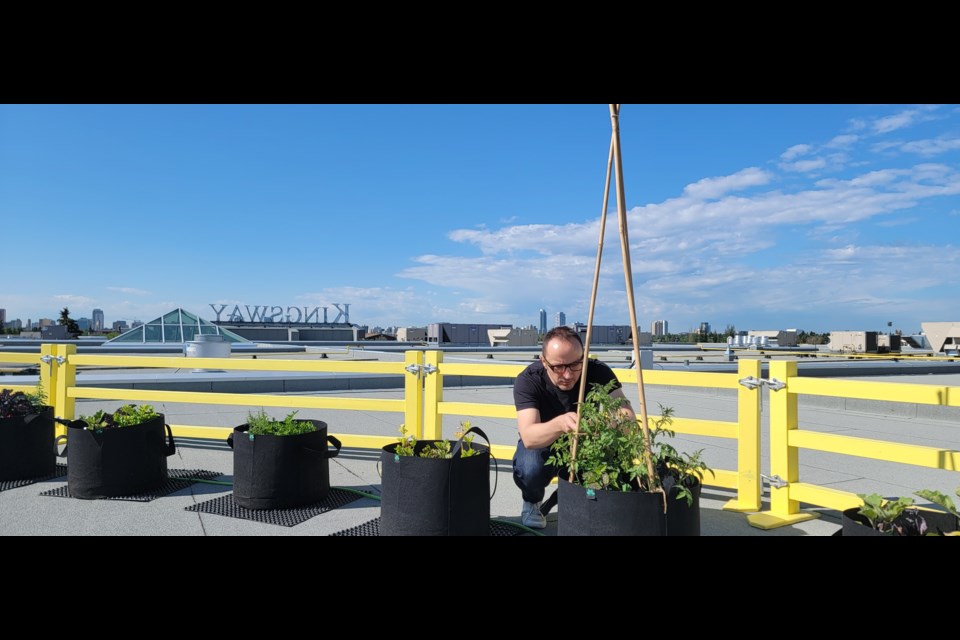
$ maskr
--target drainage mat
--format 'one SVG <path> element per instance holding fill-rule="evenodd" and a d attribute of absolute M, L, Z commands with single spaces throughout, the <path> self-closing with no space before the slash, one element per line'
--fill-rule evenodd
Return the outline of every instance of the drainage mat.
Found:
<path fill-rule="evenodd" d="M 301 507 L 285 509 L 248 509 L 237 504 L 234 500 L 232 493 L 190 506 L 185 508 L 185 510 L 212 514 L 255 521 L 263 523 L 292 527 L 320 514 L 348 504 L 363 497 L 358 493 L 336 488 L 331 488 L 329 494 L 321 501 Z"/>
<path fill-rule="evenodd" d="M 168 469 L 168 478 L 165 484 L 158 488 L 147 492 L 133 495 L 102 498 L 100 499 L 125 501 L 148 502 L 186 488 L 194 484 L 194 479 L 203 480 L 210 480 L 223 474 L 209 470 L 186 469 Z M 68 498 L 72 497 L 69 492 L 68 485 L 62 485 L 56 488 L 40 493 L 41 496 L 64 497 Z"/>
<path fill-rule="evenodd" d="M 51 474 L 29 479 L 14 480 L 0 481 L 0 492 L 10 489 L 31 485 L 38 482 L 65 476 L 67 472 L 67 466 L 61 463 L 57 463 L 55 471 Z"/>
<path fill-rule="evenodd" d="M 332 536 L 379 536 L 379 517 L 369 521 L 348 529 L 330 534 Z M 507 537 L 516 536 L 527 532 L 527 530 L 500 522 L 490 520 L 490 536 L 501 537 Z"/>

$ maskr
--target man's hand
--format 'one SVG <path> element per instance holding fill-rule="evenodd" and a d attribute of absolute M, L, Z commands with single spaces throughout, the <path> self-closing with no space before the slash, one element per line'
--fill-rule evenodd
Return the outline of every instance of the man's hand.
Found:
<path fill-rule="evenodd" d="M 536 449 L 548 447 L 564 433 L 576 430 L 577 426 L 577 412 L 567 412 L 541 424 L 539 410 L 530 408 L 517 411 L 519 434 L 524 446 L 530 449 Z"/>
<path fill-rule="evenodd" d="M 577 420 L 577 412 L 569 412 L 556 417 L 552 422 L 554 427 L 559 430 L 558 436 L 563 433 L 573 432 L 577 430 L 578 421 Z"/>

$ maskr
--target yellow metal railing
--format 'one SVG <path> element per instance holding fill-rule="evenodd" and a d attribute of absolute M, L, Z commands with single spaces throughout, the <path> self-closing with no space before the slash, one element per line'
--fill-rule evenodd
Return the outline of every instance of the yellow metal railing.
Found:
<path fill-rule="evenodd" d="M 767 512 L 748 516 L 749 523 L 758 528 L 769 529 L 819 517 L 815 512 L 800 512 L 800 502 L 842 511 L 863 504 L 856 494 L 801 482 L 799 466 L 799 452 L 801 448 L 945 470 L 960 471 L 960 451 L 936 447 L 922 446 L 818 432 L 799 429 L 798 396 L 802 394 L 959 407 L 960 403 L 960 387 L 942 387 L 920 384 L 837 380 L 797 377 L 797 362 L 781 361 L 770 363 L 770 377 L 786 384 L 785 388 L 770 393 L 770 477 L 779 477 L 779 486 L 771 486 L 771 509 Z"/>
<path fill-rule="evenodd" d="M 675 417 L 670 429 L 677 433 L 735 439 L 738 444 L 738 470 L 713 469 L 715 475 L 707 474 L 704 485 L 736 489 L 738 498 L 726 502 L 724 509 L 735 511 L 759 511 L 761 506 L 760 447 L 760 395 L 757 389 L 751 389 L 739 384 L 737 380 L 747 376 L 760 377 L 760 360 L 739 360 L 738 374 L 697 373 L 691 372 L 644 371 L 644 385 L 665 385 L 733 389 L 738 390 L 738 421 L 730 422 Z M 456 415 L 516 419 L 516 411 L 514 405 L 454 402 L 443 401 L 443 377 L 452 375 L 498 377 L 512 380 L 524 370 L 527 365 L 502 365 L 443 363 L 443 352 L 431 351 L 426 353 L 424 362 L 427 373 L 424 382 L 424 439 L 442 439 L 442 415 Z M 614 369 L 614 373 L 622 383 L 637 385 L 637 372 L 633 369 Z M 516 446 L 493 445 L 492 454 L 502 458 L 512 458 Z M 648 415 L 648 420 L 652 422 L 656 417 Z"/>
<path fill-rule="evenodd" d="M 214 405 L 253 406 L 395 412 L 402 414 L 409 431 L 424 439 L 442 439 L 442 415 L 461 415 L 515 419 L 516 412 L 513 404 L 450 402 L 443 400 L 443 376 L 499 377 L 512 382 L 526 366 L 477 363 L 444 363 L 442 351 L 407 351 L 403 362 L 334 362 L 315 360 L 196 358 L 189 361 L 191 367 L 230 370 L 393 374 L 405 376 L 403 400 L 388 399 L 299 396 L 267 394 L 167 391 L 76 386 L 77 366 L 100 366 L 154 368 L 184 368 L 184 357 L 108 355 L 79 355 L 74 345 L 42 345 L 41 356 L 17 355 L 15 361 L 47 363 L 41 369 L 41 386 L 46 390 L 57 417 L 74 419 L 77 398 L 129 401 L 187 403 Z M 738 390 L 738 418 L 736 422 L 675 418 L 671 428 L 678 433 L 735 439 L 738 445 L 738 468 L 733 470 L 714 469 L 715 475 L 705 478 L 705 485 L 736 489 L 737 498 L 728 502 L 724 508 L 739 511 L 756 511 L 760 509 L 760 396 L 757 390 L 738 385 L 737 379 L 744 376 L 760 377 L 760 361 L 740 360 L 738 374 L 649 371 L 644 373 L 644 384 L 733 389 Z M 233 427 L 172 424 L 173 434 L 183 437 L 225 439 Z M 334 433 L 347 447 L 378 448 L 395 441 L 395 437 Z M 625 384 L 637 384 L 636 370 L 615 369 L 616 376 Z M 516 446 L 493 445 L 493 455 L 504 459 L 512 457 Z M 58 426 L 58 435 L 64 435 L 65 427 Z"/>
<path fill-rule="evenodd" d="M 407 351 L 403 362 L 333 362 L 325 360 L 194 358 L 185 366 L 227 370 L 386 374 L 404 377 L 404 399 L 329 397 L 290 395 L 116 389 L 76 385 L 77 366 L 101 366 L 154 368 L 184 368 L 184 357 L 77 354 L 75 345 L 44 344 L 40 354 L 4 354 L 4 362 L 38 363 L 40 370 L 40 384 L 59 418 L 74 418 L 77 398 L 137 401 L 391 412 L 400 414 L 409 431 L 424 439 L 441 439 L 443 415 L 464 415 L 514 420 L 517 414 L 512 404 L 453 402 L 443 400 L 444 376 L 469 376 L 501 378 L 510 384 L 526 366 L 477 363 L 444 363 L 441 351 Z M 960 451 L 802 430 L 799 425 L 798 398 L 801 394 L 960 407 L 960 387 L 797 377 L 797 362 L 770 361 L 768 377 L 785 383 L 785 388 L 769 392 L 770 475 L 780 480 L 770 488 L 770 510 L 747 517 L 752 526 L 768 529 L 818 517 L 814 512 L 800 512 L 801 502 L 841 511 L 861 503 L 855 494 L 801 482 L 799 464 L 800 448 L 953 471 L 960 471 Z M 761 360 L 739 359 L 737 373 L 709 373 L 644 370 L 644 385 L 728 389 L 737 390 L 737 419 L 732 422 L 675 417 L 671 428 L 679 434 L 728 438 L 737 444 L 737 469 L 715 469 L 716 477 L 707 475 L 704 485 L 735 489 L 737 497 L 726 504 L 724 509 L 755 512 L 761 509 L 760 441 L 760 388 L 739 384 L 740 379 L 761 376 Z M 176 436 L 224 439 L 232 427 L 192 425 L 171 425 Z M 336 434 L 347 447 L 378 448 L 395 441 L 395 436 Z M 614 369 L 619 380 L 626 385 L 637 384 L 636 369 Z M 494 455 L 504 459 L 513 456 L 514 446 L 494 445 Z M 34 385 L 12 385 L 16 390 L 33 391 Z"/>
<path fill-rule="evenodd" d="M 226 405 L 374 411 L 401 413 L 406 424 L 419 426 L 422 422 L 422 402 L 420 376 L 422 353 L 418 351 L 406 351 L 404 362 L 331 362 L 323 360 L 293 360 L 273 359 L 191 358 L 189 363 L 191 367 L 231 370 L 394 374 L 404 376 L 405 384 L 404 400 L 387 399 L 319 397 L 261 394 L 169 391 L 103 388 L 92 386 L 76 387 L 76 367 L 81 365 L 152 368 L 183 368 L 185 364 L 183 357 L 133 356 L 117 355 L 77 355 L 75 345 L 55 345 L 58 366 L 53 368 L 57 375 L 53 380 L 55 416 L 67 419 L 75 418 L 75 402 L 77 398 Z M 171 424 L 174 436 L 225 439 L 233 427 L 182 425 Z M 337 436 L 346 447 L 378 448 L 395 441 L 395 437 L 346 434 L 330 434 Z"/>
<path fill-rule="evenodd" d="M 44 385 L 44 376 L 48 381 L 51 374 L 52 367 L 43 363 L 43 358 L 51 356 L 52 352 L 51 349 L 52 345 L 42 345 L 41 355 L 29 353 L 8 353 L 4 352 L 0 357 L 0 361 L 7 363 L 35 364 L 39 366 L 41 373 L 41 387 L 45 389 L 49 389 L 49 384 Z M 37 390 L 37 385 L 7 384 L 7 380 L 11 378 L 4 377 L 0 379 L 0 389 L 8 389 L 14 392 L 32 393 Z"/>

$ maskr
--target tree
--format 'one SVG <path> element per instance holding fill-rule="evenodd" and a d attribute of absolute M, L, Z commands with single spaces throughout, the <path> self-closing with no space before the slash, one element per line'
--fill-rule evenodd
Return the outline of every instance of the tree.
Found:
<path fill-rule="evenodd" d="M 67 328 L 67 332 L 73 336 L 74 338 L 78 336 L 82 333 L 76 321 L 70 318 L 69 308 L 65 307 L 60 311 L 60 317 L 58 320 L 58 325 L 65 325 Z"/>

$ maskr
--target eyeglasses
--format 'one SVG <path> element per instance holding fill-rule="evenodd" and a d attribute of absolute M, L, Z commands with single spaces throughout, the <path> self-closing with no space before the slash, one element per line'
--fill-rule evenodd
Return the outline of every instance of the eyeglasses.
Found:
<path fill-rule="evenodd" d="M 572 373 L 576 373 L 582 370 L 583 366 L 583 362 L 580 360 L 567 364 L 559 364 L 555 365 L 550 363 L 542 354 L 541 357 L 545 365 L 551 369 L 555 374 L 560 375 L 566 370 L 570 371 Z"/>

